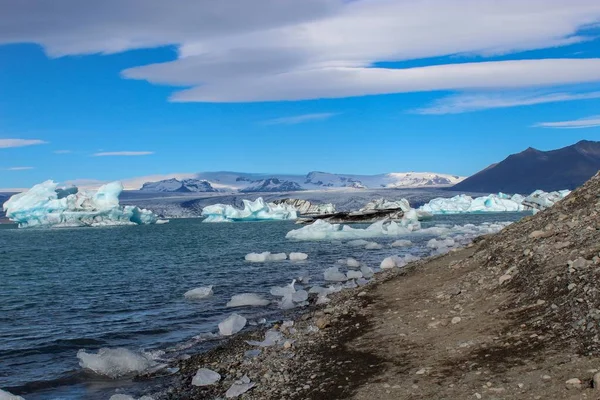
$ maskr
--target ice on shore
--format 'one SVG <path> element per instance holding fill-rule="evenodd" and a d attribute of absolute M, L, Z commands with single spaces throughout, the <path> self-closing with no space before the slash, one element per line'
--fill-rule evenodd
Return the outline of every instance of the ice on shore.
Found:
<path fill-rule="evenodd" d="M 403 267 L 409 263 L 420 260 L 420 257 L 414 256 L 409 254 L 402 257 L 400 256 L 393 256 L 385 258 L 381 263 L 380 268 L 383 269 L 391 269 L 396 267 L 400 268 Z"/>
<path fill-rule="evenodd" d="M 25 400 L 24 398 L 20 396 L 14 395 L 13 394 L 8 392 L 1 389 L 0 390 L 0 400 Z"/>
<path fill-rule="evenodd" d="M 436 198 L 419 208 L 419 211 L 436 214 L 484 213 L 487 212 L 515 212 L 531 210 L 538 211 L 550 207 L 555 203 L 568 195 L 570 191 L 566 190 L 548 193 L 540 190 L 537 190 L 527 197 L 517 194 L 511 196 L 503 193 L 493 194 L 475 198 L 463 194 L 455 196 L 451 198 Z"/>
<path fill-rule="evenodd" d="M 362 272 L 360 271 L 349 270 L 346 274 L 347 279 L 349 280 L 362 278 L 363 276 Z"/>
<path fill-rule="evenodd" d="M 374 270 L 371 268 L 367 266 L 362 266 L 364 267 L 361 267 L 360 271 L 362 274 L 364 278 L 369 279 L 373 277 L 374 275 Z"/>
<path fill-rule="evenodd" d="M 160 221 L 159 217 L 150 211 L 133 206 L 119 206 L 119 196 L 123 189 L 121 182 L 113 182 L 100 187 L 97 191 L 89 190 L 81 190 L 75 187 L 59 188 L 57 183 L 50 180 L 34 186 L 29 190 L 12 196 L 12 197 L 2 205 L 8 219 L 18 224 L 20 228 L 39 227 L 74 227 L 154 224 Z"/>
<path fill-rule="evenodd" d="M 220 334 L 223 336 L 230 336 L 242 330 L 245 326 L 247 322 L 246 318 L 236 313 L 233 313 L 227 318 L 225 320 L 218 324 Z"/>
<path fill-rule="evenodd" d="M 287 259 L 286 253 L 275 253 L 275 254 L 268 252 L 261 253 L 250 253 L 245 256 L 245 260 L 249 262 L 271 262 L 282 261 Z"/>
<path fill-rule="evenodd" d="M 351 257 L 341 261 L 344 261 L 348 268 L 359 268 L 360 266 L 360 262 L 355 259 Z"/>
<path fill-rule="evenodd" d="M 231 300 L 226 304 L 226 307 L 232 307 L 255 306 L 265 306 L 271 303 L 270 301 L 259 295 L 255 293 L 243 293 L 232 296 Z"/>
<path fill-rule="evenodd" d="M 307 259 L 308 257 L 309 256 L 305 253 L 297 252 L 291 252 L 289 255 L 289 259 L 292 261 L 303 261 Z"/>
<path fill-rule="evenodd" d="M 340 272 L 338 268 L 336 267 L 329 267 L 331 268 L 327 268 L 324 272 L 324 280 L 327 281 L 340 282 L 344 282 L 348 279 L 346 275 L 344 273 Z"/>
<path fill-rule="evenodd" d="M 224 222 L 247 221 L 280 220 L 293 220 L 297 219 L 297 212 L 295 208 L 287 204 L 279 204 L 265 203 L 261 197 L 253 201 L 243 200 L 244 208 L 238 209 L 230 205 L 222 204 L 217 204 L 204 207 L 201 214 L 207 218 L 202 222 Z"/>
<path fill-rule="evenodd" d="M 249 345 L 263 347 L 270 347 L 283 342 L 284 338 L 282 333 L 278 331 L 274 330 L 268 330 L 265 334 L 265 338 L 262 342 L 254 341 L 246 341 Z"/>
<path fill-rule="evenodd" d="M 92 353 L 88 353 L 84 350 L 77 351 L 77 357 L 82 368 L 90 370 L 100 375 L 104 375 L 113 379 L 134 374 L 138 374 L 158 365 L 149 355 L 135 352 L 124 348 L 100 348 L 96 354 Z"/>
<path fill-rule="evenodd" d="M 136 400 L 136 398 L 130 395 L 122 394 L 115 394 L 110 397 L 109 400 Z M 143 396 L 137 399 L 138 400 L 154 400 L 152 397 L 148 396 Z M 0 395 L 0 400 L 2 400 L 2 398 Z"/>
<path fill-rule="evenodd" d="M 209 297 L 213 295 L 213 289 L 212 291 L 213 286 L 211 285 L 212 286 L 203 287 L 199 287 L 188 291 L 184 293 L 184 297 L 188 299 L 192 299 L 194 300 L 201 299 Z"/>
<path fill-rule="evenodd" d="M 364 229 L 358 228 L 353 228 L 347 225 L 336 224 L 332 224 L 322 220 L 317 220 L 313 224 L 291 231 L 286 234 L 286 238 L 298 240 L 340 240 L 359 239 L 406 235 L 421 228 L 416 211 L 410 209 L 399 222 L 384 220 L 376 222 Z M 367 241 L 364 245 L 368 245 Z"/>
<path fill-rule="evenodd" d="M 234 398 L 239 396 L 245 393 L 254 387 L 255 383 L 251 382 L 249 378 L 245 375 L 239 380 L 235 381 L 231 387 L 227 391 L 225 394 L 226 398 Z"/>
<path fill-rule="evenodd" d="M 192 385 L 197 386 L 207 386 L 215 384 L 221 380 L 221 375 L 215 371 L 205 368 L 199 368 L 192 380 Z"/>
<path fill-rule="evenodd" d="M 291 284 L 283 287 L 273 287 L 270 292 L 274 296 L 283 297 L 278 303 L 280 308 L 285 310 L 290 309 L 295 307 L 297 303 L 302 303 L 308 299 L 308 293 L 303 290 L 296 291 L 295 286 L 296 280 L 293 280 Z"/>

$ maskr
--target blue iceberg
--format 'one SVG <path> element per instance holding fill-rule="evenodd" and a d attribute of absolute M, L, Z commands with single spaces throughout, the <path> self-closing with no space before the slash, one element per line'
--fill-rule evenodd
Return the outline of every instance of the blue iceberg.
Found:
<path fill-rule="evenodd" d="M 49 180 L 34 186 L 29 190 L 12 196 L 3 206 L 7 217 L 18 224 L 20 228 L 39 227 L 74 227 L 153 224 L 166 222 L 150 211 L 133 206 L 119 206 L 119 196 L 123 189 L 121 182 L 113 182 L 100 187 L 97 191 L 89 190 L 80 190 L 76 187 L 59 188 L 57 183 Z"/>
<path fill-rule="evenodd" d="M 261 197 L 253 201 L 243 200 L 244 208 L 238 209 L 230 205 L 218 204 L 208 206 L 203 209 L 202 214 L 206 219 L 202 222 L 224 222 L 247 221 L 282 220 L 293 220 L 297 219 L 297 211 L 293 206 L 283 203 L 279 204 L 265 203 Z"/>

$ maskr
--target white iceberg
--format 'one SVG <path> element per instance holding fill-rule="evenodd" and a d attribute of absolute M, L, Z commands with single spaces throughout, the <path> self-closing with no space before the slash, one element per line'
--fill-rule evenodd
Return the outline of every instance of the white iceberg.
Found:
<path fill-rule="evenodd" d="M 368 203 L 362 208 L 360 210 L 361 212 L 373 210 L 390 210 L 395 209 L 405 211 L 409 211 L 411 208 L 409 203 L 407 199 L 402 199 L 395 201 L 390 201 L 383 198 L 373 200 Z"/>
<path fill-rule="evenodd" d="M 296 280 L 293 280 L 291 284 L 283 287 L 273 287 L 270 292 L 274 296 L 283 297 L 278 303 L 280 308 L 285 310 L 293 308 L 297 305 L 295 304 L 305 302 L 308 297 L 308 292 L 302 290 L 296 291 L 295 286 Z"/>
<path fill-rule="evenodd" d="M 207 386 L 215 384 L 221 380 L 221 375 L 215 371 L 205 368 L 200 368 L 192 379 L 192 385 L 197 386 Z"/>
<path fill-rule="evenodd" d="M 259 295 L 255 293 L 244 293 L 232 296 L 231 300 L 226 304 L 226 307 L 232 307 L 255 306 L 265 306 L 271 303 L 270 301 Z"/>
<path fill-rule="evenodd" d="M 280 220 L 293 220 L 297 219 L 297 212 L 295 208 L 287 204 L 266 204 L 262 198 L 259 198 L 254 201 L 243 200 L 244 208 L 238 209 L 230 205 L 221 204 L 217 204 L 205 207 L 202 211 L 202 215 L 207 218 L 202 222 L 224 222 L 247 221 Z"/>
<path fill-rule="evenodd" d="M 100 348 L 96 354 L 88 353 L 84 350 L 77 351 L 77 357 L 82 368 L 88 369 L 100 375 L 104 375 L 113 379 L 134 374 L 138 374 L 157 366 L 156 362 L 150 355 L 136 352 L 123 348 Z"/>
<path fill-rule="evenodd" d="M 342 274 L 337 267 L 329 267 L 331 268 L 327 268 L 324 272 L 324 280 L 327 281 L 340 282 L 344 282 L 349 279 L 347 277 L 343 272 Z"/>
<path fill-rule="evenodd" d="M 188 299 L 195 299 L 193 300 L 202 299 L 213 295 L 213 289 L 212 291 L 213 286 L 211 285 L 212 286 L 203 287 L 199 287 L 188 291 L 184 293 L 184 297 Z"/>
<path fill-rule="evenodd" d="M 566 190 L 557 191 L 548 193 L 540 190 L 537 190 L 528 196 L 522 199 L 522 203 L 524 205 L 540 211 L 553 206 L 557 202 L 569 195 L 572 191 Z"/>
<path fill-rule="evenodd" d="M 80 190 L 75 187 L 59 188 L 57 183 L 49 180 L 40 184 L 33 186 L 30 190 L 14 195 L 3 204 L 3 209 L 10 220 L 17 223 L 20 228 L 37 227 L 74 227 L 155 224 L 161 221 L 158 216 L 150 211 L 133 206 L 119 206 L 119 196 L 123 189 L 122 183 L 118 182 L 109 183 L 101 187 L 96 191 L 90 190 Z"/>
<path fill-rule="evenodd" d="M 25 400 L 24 398 L 20 396 L 14 395 L 6 391 L 3 391 L 1 388 L 0 391 L 0 400 Z"/>
<path fill-rule="evenodd" d="M 356 239 L 358 240 L 353 240 L 346 243 L 348 245 L 354 247 L 363 247 L 372 242 L 362 239 Z"/>
<path fill-rule="evenodd" d="M 391 242 L 391 247 L 407 247 L 412 245 L 412 242 L 409 240 L 397 240 L 392 243 Z"/>
<path fill-rule="evenodd" d="M 289 259 L 292 261 L 303 261 L 307 259 L 308 257 L 309 256 L 305 253 L 297 252 L 293 252 L 289 254 Z"/>
<path fill-rule="evenodd" d="M 375 242 L 369 242 L 365 247 L 366 250 L 376 250 L 383 249 L 383 245 L 380 244 Z"/>
<path fill-rule="evenodd" d="M 346 264 L 348 268 L 359 268 L 360 266 L 360 262 L 354 258 L 350 257 L 344 260 L 340 260 L 342 261 L 342 263 Z"/>
<path fill-rule="evenodd" d="M 363 278 L 363 275 L 361 271 L 357 271 L 351 270 L 346 273 L 346 275 L 348 280 Z"/>
<path fill-rule="evenodd" d="M 245 260 L 249 262 L 271 262 L 282 261 L 287 259 L 286 253 L 275 253 L 275 254 L 268 252 L 261 253 L 250 253 L 245 256 Z"/>
<path fill-rule="evenodd" d="M 374 270 L 371 268 L 367 266 L 362 266 L 364 267 L 361 267 L 360 271 L 362 274 L 364 278 L 369 279 L 373 277 L 374 275 Z"/>
<path fill-rule="evenodd" d="M 246 318 L 235 313 L 233 313 L 225 320 L 218 324 L 220 334 L 223 336 L 230 336 L 242 330 L 245 326 L 247 322 Z"/>
<path fill-rule="evenodd" d="M 270 347 L 282 342 L 283 342 L 284 338 L 283 334 L 281 332 L 274 330 L 268 330 L 265 334 L 265 338 L 263 342 L 253 341 L 245 341 L 250 345 L 262 347 Z"/>

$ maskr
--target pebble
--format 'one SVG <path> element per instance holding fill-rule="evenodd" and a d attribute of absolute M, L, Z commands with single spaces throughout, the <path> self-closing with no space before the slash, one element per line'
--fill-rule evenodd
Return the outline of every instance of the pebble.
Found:
<path fill-rule="evenodd" d="M 323 317 L 316 320 L 315 324 L 319 329 L 323 329 L 330 326 L 331 325 L 331 321 L 327 318 Z"/>
<path fill-rule="evenodd" d="M 594 373 L 593 380 L 593 386 L 596 390 L 600 390 L 600 372 L 599 372 L 595 374 Z"/>
<path fill-rule="evenodd" d="M 462 319 L 460 319 L 462 318 L 457 316 L 457 317 L 452 318 L 451 322 L 452 324 L 456 324 L 460 323 Z"/>
<path fill-rule="evenodd" d="M 576 388 L 581 389 L 582 387 L 582 382 L 580 379 L 576 378 L 571 378 L 565 382 L 568 388 Z"/>
<path fill-rule="evenodd" d="M 507 274 L 500 276 L 499 280 L 499 284 L 503 284 L 504 283 L 511 280 L 512 278 L 512 276 Z"/>

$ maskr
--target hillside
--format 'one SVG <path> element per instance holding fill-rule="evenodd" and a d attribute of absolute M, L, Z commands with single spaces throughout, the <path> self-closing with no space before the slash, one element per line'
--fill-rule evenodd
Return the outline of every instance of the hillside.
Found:
<path fill-rule="evenodd" d="M 492 193 L 502 192 L 528 194 L 538 189 L 546 191 L 552 191 L 566 189 L 575 189 L 593 176 L 600 168 L 600 142 L 580 141 L 574 145 L 551 151 L 541 151 L 531 147 L 520 153 L 511 155 L 504 160 L 485 169 L 455 185 L 452 190 L 461 191 L 472 191 Z"/>

